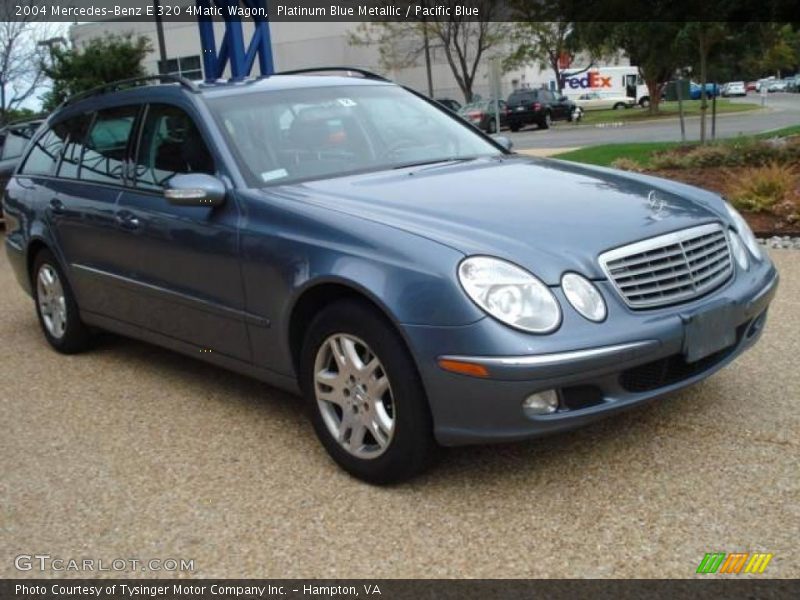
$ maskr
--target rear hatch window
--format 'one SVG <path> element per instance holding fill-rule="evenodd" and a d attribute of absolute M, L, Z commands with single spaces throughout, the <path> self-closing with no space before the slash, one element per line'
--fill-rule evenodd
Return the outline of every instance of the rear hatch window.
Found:
<path fill-rule="evenodd" d="M 535 91 L 530 91 L 526 92 L 516 92 L 511 94 L 508 100 L 508 106 L 515 106 L 533 103 L 533 102 L 537 101 L 538 96 Z"/>

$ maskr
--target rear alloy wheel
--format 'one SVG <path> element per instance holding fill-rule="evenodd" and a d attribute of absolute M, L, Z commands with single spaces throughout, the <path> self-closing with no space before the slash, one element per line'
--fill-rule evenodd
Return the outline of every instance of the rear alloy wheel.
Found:
<path fill-rule="evenodd" d="M 80 352 L 88 348 L 90 339 L 90 332 L 80 319 L 78 308 L 68 282 L 52 252 L 43 249 L 36 256 L 33 269 L 32 286 L 37 313 L 44 335 L 52 347 L 60 352 L 69 354 Z"/>
<path fill-rule="evenodd" d="M 494 119 L 490 119 L 487 126 L 487 131 L 490 135 L 497 132 L 496 122 Z"/>
<path fill-rule="evenodd" d="M 614 110 L 618 110 L 623 109 L 627 106 L 623 103 L 616 103 L 613 107 Z"/>
<path fill-rule="evenodd" d="M 433 440 L 431 419 L 423 387 L 403 341 L 383 317 L 363 303 L 347 300 L 323 309 L 312 322 L 306 337 L 301 356 L 301 382 L 313 425 L 322 444 L 337 463 L 353 475 L 371 483 L 391 483 L 409 478 L 423 470 L 435 455 L 436 446 Z"/>
<path fill-rule="evenodd" d="M 552 124 L 552 120 L 551 113 L 548 111 L 547 113 L 546 111 L 542 120 L 539 124 L 539 128 L 544 129 L 548 129 L 550 128 Z"/>

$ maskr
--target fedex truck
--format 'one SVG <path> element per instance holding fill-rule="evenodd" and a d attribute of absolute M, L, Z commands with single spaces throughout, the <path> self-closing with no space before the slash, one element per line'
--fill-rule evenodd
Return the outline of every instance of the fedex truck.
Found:
<path fill-rule="evenodd" d="M 636 103 L 643 107 L 647 106 L 650 100 L 648 89 L 641 77 L 636 66 L 615 66 L 611 67 L 592 67 L 588 69 L 569 69 L 562 72 L 562 84 L 563 94 L 573 100 L 589 92 L 596 92 L 602 94 L 627 96 L 634 99 Z"/>

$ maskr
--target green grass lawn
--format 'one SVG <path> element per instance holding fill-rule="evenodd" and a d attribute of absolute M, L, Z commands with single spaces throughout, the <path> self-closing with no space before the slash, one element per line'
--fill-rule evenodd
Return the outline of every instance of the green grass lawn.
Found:
<path fill-rule="evenodd" d="M 682 146 L 682 142 L 650 142 L 648 143 L 629 143 L 601 145 L 582 148 L 552 156 L 554 158 L 609 167 L 617 158 L 625 158 L 633 160 L 646 168 L 653 154 Z M 763 139 L 775 137 L 784 137 L 792 135 L 800 135 L 800 125 L 797 125 L 770 132 L 766 132 L 752 136 L 743 136 L 717 141 L 718 144 L 734 143 L 744 139 L 756 138 Z"/>
<path fill-rule="evenodd" d="M 625 122 L 664 118 L 674 118 L 679 116 L 678 102 L 663 102 L 659 105 L 659 113 L 655 115 L 650 114 L 648 110 L 637 107 L 628 109 L 591 111 L 585 111 L 581 122 L 591 124 L 613 122 Z M 717 114 L 744 112 L 759 109 L 761 105 L 748 103 L 733 103 L 728 99 L 717 99 Z M 688 117 L 701 115 L 701 102 L 697 100 L 684 101 L 684 115 Z M 711 102 L 708 102 L 707 116 L 711 116 Z"/>

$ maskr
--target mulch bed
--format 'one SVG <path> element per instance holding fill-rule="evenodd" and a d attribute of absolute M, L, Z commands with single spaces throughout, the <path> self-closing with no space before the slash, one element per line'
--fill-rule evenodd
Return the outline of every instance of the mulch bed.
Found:
<path fill-rule="evenodd" d="M 695 168 L 693 169 L 671 169 L 649 170 L 645 172 L 652 175 L 682 182 L 719 193 L 724 194 L 726 184 L 730 179 L 729 168 Z M 800 223 L 788 224 L 779 217 L 771 214 L 743 212 L 742 214 L 757 237 L 783 236 L 787 235 L 795 237 L 800 235 Z"/>

